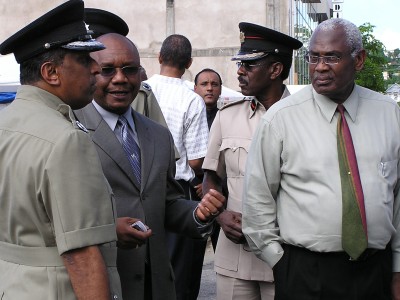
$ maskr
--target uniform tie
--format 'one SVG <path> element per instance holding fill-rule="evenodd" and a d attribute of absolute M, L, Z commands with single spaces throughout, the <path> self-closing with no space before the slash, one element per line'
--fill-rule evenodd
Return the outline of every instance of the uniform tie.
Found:
<path fill-rule="evenodd" d="M 358 168 L 356 156 L 350 131 L 344 113 L 345 109 L 343 105 L 339 103 L 337 110 L 340 114 L 337 127 L 337 140 L 339 167 L 340 171 L 342 195 L 342 246 L 352 259 L 356 260 L 365 250 L 368 244 L 366 216 L 364 202 L 364 197 Z"/>
<path fill-rule="evenodd" d="M 133 137 L 133 133 L 129 126 L 126 118 L 121 115 L 118 120 L 117 124 L 117 128 L 119 131 L 123 148 L 131 165 L 134 174 L 139 184 L 141 184 L 141 162 L 140 149 Z"/>

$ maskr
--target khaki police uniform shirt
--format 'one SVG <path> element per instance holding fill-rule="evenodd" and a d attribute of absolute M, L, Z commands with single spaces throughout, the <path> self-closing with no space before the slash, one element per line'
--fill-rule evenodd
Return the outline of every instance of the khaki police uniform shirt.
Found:
<path fill-rule="evenodd" d="M 142 82 L 138 93 L 135 99 L 131 105 L 134 110 L 142 114 L 167 128 L 167 124 L 163 115 L 160 107 L 154 94 L 151 89 L 150 85 L 146 83 Z"/>
<path fill-rule="evenodd" d="M 149 84 L 142 82 L 138 93 L 135 99 L 131 105 L 134 110 L 142 114 L 167 128 L 168 128 L 166 121 L 156 98 Z M 174 145 L 175 155 L 175 159 L 177 160 L 180 158 L 179 153 Z"/>
<path fill-rule="evenodd" d="M 16 100 L 0 113 L 0 299 L 7 299 L 76 299 L 67 272 L 60 255 L 67 251 L 87 246 L 103 244 L 99 247 L 107 264 L 111 290 L 113 299 L 121 299 L 119 278 L 116 268 L 116 232 L 113 199 L 102 171 L 96 150 L 88 134 L 78 127 L 70 107 L 55 96 L 39 88 L 22 85 L 17 92 Z"/>
<path fill-rule="evenodd" d="M 266 111 L 263 105 L 255 100 L 243 100 L 229 104 L 221 109 L 217 114 L 212 124 L 210 132 L 208 150 L 202 167 L 209 170 L 216 171 L 221 178 L 227 177 L 227 181 L 229 194 L 227 204 L 227 210 L 238 212 L 242 212 L 242 194 L 243 190 L 245 166 L 249 149 L 253 135 L 261 118 Z M 221 229 L 218 241 L 215 256 L 214 264 L 216 272 L 222 275 L 245 280 L 268 281 L 273 281 L 273 276 L 271 268 L 265 263 L 256 257 L 250 250 L 248 244 L 236 244 L 229 240 Z M 282 98 L 290 94 L 286 88 Z"/>

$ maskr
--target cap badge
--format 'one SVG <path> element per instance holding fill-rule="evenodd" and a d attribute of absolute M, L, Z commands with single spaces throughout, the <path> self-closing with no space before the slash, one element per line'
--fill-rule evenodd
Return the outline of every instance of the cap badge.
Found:
<path fill-rule="evenodd" d="M 240 34 L 240 43 L 244 43 L 245 39 L 245 35 L 244 32 L 241 31 Z"/>

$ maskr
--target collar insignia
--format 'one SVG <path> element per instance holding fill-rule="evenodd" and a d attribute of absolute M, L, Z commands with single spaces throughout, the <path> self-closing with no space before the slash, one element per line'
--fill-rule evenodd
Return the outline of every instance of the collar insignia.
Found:
<path fill-rule="evenodd" d="M 82 122 L 76 121 L 76 124 L 78 128 L 86 133 L 88 133 L 88 132 L 87 128 L 81 123 Z"/>

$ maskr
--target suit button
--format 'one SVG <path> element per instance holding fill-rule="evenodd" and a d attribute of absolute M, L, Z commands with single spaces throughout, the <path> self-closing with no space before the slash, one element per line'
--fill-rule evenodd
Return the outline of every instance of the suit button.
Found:
<path fill-rule="evenodd" d="M 118 296 L 117 295 L 113 295 L 113 299 L 118 299 Z"/>
<path fill-rule="evenodd" d="M 135 277 L 136 280 L 143 280 L 143 275 L 139 274 L 136 274 Z"/>

